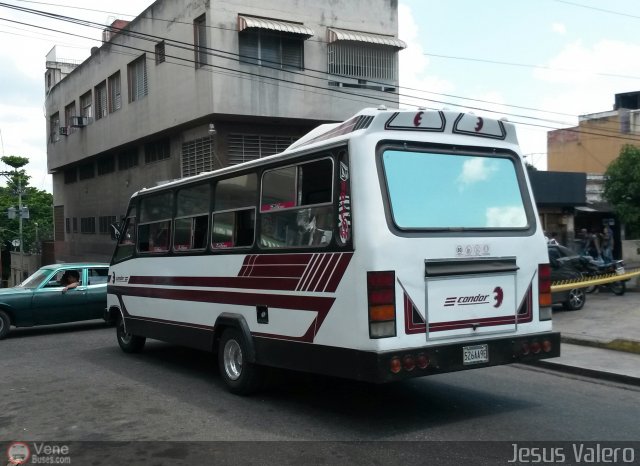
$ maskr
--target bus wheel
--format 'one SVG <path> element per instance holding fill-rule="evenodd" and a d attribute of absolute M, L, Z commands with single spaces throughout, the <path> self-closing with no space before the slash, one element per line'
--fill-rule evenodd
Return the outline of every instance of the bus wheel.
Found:
<path fill-rule="evenodd" d="M 242 335 L 236 328 L 227 328 L 223 333 L 219 343 L 218 354 L 218 363 L 221 375 L 229 391 L 235 394 L 242 395 L 247 395 L 255 391 L 260 385 L 262 374 L 262 368 L 246 360 L 247 351 L 246 344 Z"/>
<path fill-rule="evenodd" d="M 121 318 L 118 322 L 116 329 L 118 343 L 120 347 L 124 352 L 129 353 L 137 353 L 143 350 L 146 340 L 146 338 L 128 333 L 126 333 L 123 319 Z"/>

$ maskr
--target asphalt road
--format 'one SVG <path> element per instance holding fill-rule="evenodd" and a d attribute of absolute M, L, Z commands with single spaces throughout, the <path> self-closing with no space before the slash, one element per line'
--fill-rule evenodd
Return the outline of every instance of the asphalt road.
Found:
<path fill-rule="evenodd" d="M 639 410 L 640 388 L 632 387 L 520 365 L 498 367 L 430 377 L 395 384 L 378 386 L 331 378 L 289 373 L 279 373 L 263 392 L 251 397 L 237 397 L 225 391 L 212 355 L 149 340 L 143 353 L 136 355 L 123 354 L 116 342 L 114 329 L 97 322 L 43 328 L 14 330 L 0 345 L 0 441 L 32 440 L 65 441 L 284 441 L 481 441 L 634 441 L 640 439 Z"/>

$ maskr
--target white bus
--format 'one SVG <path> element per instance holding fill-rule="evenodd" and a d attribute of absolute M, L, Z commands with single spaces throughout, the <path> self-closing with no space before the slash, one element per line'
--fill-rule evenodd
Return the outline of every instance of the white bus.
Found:
<path fill-rule="evenodd" d="M 560 334 L 552 331 L 549 258 L 513 124 L 457 112 L 366 109 L 341 124 L 322 125 L 279 154 L 143 190 L 133 194 L 110 266 L 107 318 L 117 323 L 117 341 L 125 352 L 141 351 L 148 337 L 217 353 L 221 376 L 231 392 L 243 394 L 254 390 L 265 367 L 278 367 L 374 382 L 380 382 L 559 356 Z"/>

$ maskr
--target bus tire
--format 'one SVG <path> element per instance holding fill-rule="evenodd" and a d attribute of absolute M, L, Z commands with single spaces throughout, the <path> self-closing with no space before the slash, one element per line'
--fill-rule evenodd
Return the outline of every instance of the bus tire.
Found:
<path fill-rule="evenodd" d="M 121 318 L 118 322 L 116 329 L 118 343 L 121 349 L 126 353 L 136 353 L 141 352 L 144 347 L 147 338 L 125 332 L 124 320 Z"/>
<path fill-rule="evenodd" d="M 10 319 L 7 313 L 3 311 L 0 311 L 0 340 L 6 337 L 8 334 L 10 330 L 10 326 L 11 324 Z"/>
<path fill-rule="evenodd" d="M 241 332 L 237 328 L 230 327 L 225 329 L 220 340 L 218 351 L 218 360 L 219 370 L 223 380 L 228 390 L 232 393 L 239 395 L 248 395 L 256 391 L 260 386 L 262 379 L 263 368 L 247 360 L 247 345 Z"/>

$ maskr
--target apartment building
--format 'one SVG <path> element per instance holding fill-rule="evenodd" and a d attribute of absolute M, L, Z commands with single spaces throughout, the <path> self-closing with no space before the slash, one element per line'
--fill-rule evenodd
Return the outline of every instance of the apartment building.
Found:
<path fill-rule="evenodd" d="M 279 152 L 319 123 L 344 120 L 365 106 L 398 105 L 398 52 L 407 46 L 398 39 L 397 1 L 393 0 L 349 0 L 322 2 L 307 0 L 283 0 L 268 2 L 253 0 L 158 0 L 130 22 L 118 20 L 104 29 L 102 46 L 92 49 L 90 57 L 69 72 L 59 72 L 69 63 L 48 55 L 45 78 L 48 142 L 47 151 L 48 169 L 53 177 L 56 260 L 109 260 L 113 247 L 109 225 L 124 216 L 130 194 L 142 188 Z"/>

